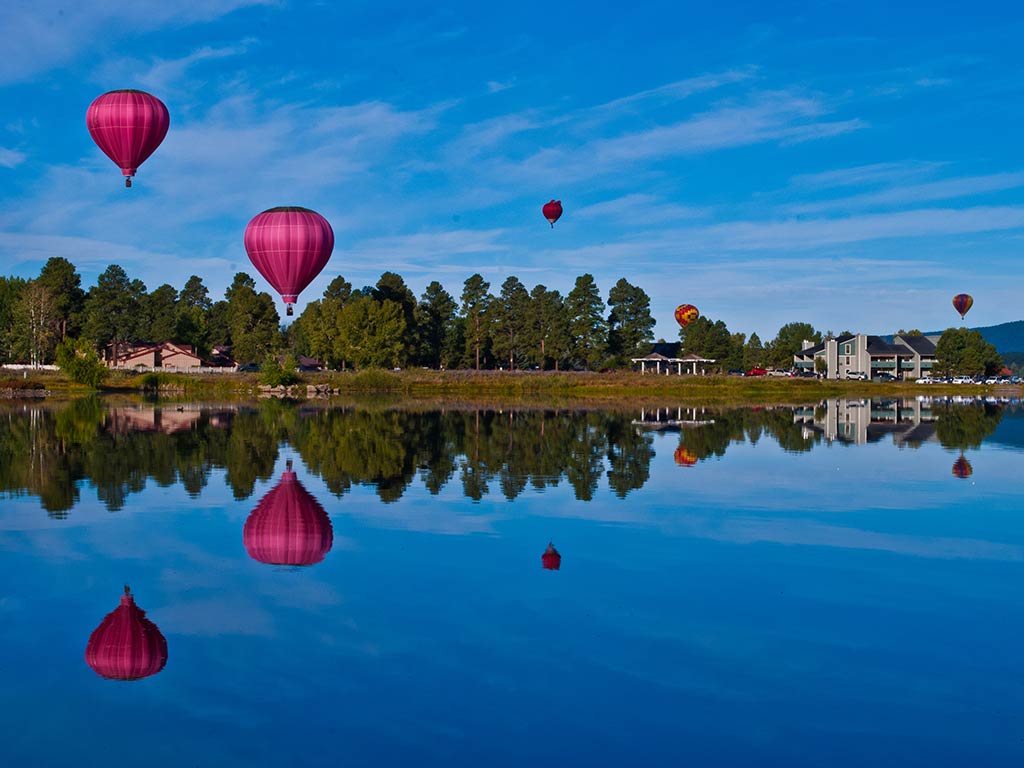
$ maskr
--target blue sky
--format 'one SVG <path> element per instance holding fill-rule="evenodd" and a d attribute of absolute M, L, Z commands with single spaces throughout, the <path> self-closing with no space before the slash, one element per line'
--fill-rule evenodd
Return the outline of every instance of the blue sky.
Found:
<path fill-rule="evenodd" d="M 685 300 L 734 330 L 769 337 L 786 321 L 809 321 L 819 328 L 884 333 L 903 328 L 937 329 L 960 323 L 949 299 L 961 290 L 975 295 L 971 326 L 1018 320 L 1024 226 L 1023 80 L 1019 52 L 1024 13 L 1009 4 L 838 2 L 639 2 L 613 8 L 586 3 L 316 3 L 245 0 L 58 2 L 17 0 L 5 6 L 0 93 L 0 273 L 34 276 L 49 256 L 64 256 L 77 264 L 88 286 L 109 263 L 119 263 L 151 289 L 166 281 L 180 288 L 190 274 L 200 274 L 218 299 L 236 271 L 253 271 L 241 243 L 245 224 L 259 211 L 277 205 L 305 205 L 325 214 L 337 233 L 334 259 L 302 298 L 313 300 L 338 273 L 357 285 L 373 284 L 386 269 L 400 273 L 417 295 L 435 278 L 457 297 L 470 273 L 482 273 L 496 292 L 509 274 L 567 292 L 578 274 L 590 271 L 604 294 L 622 276 L 649 292 L 661 337 L 676 338 L 672 309 Z M 85 108 L 101 92 L 130 86 L 149 90 L 169 105 L 169 136 L 125 191 L 119 171 L 93 144 L 84 125 Z M 551 198 L 561 199 L 566 213 L 552 231 L 539 210 Z"/>

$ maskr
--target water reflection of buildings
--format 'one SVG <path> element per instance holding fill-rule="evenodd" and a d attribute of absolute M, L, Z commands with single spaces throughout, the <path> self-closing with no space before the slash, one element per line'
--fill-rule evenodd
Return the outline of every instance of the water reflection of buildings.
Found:
<path fill-rule="evenodd" d="M 641 408 L 640 418 L 631 420 L 633 425 L 642 429 L 661 431 L 678 431 L 682 429 L 702 426 L 716 423 L 714 419 L 706 417 L 704 407 L 679 407 L 674 408 L 660 407 L 653 409 Z"/>
<path fill-rule="evenodd" d="M 804 427 L 804 434 L 806 438 L 816 433 L 822 435 L 826 440 L 857 444 L 877 442 L 889 434 L 897 444 L 918 444 L 935 439 L 935 420 L 929 401 L 910 398 L 868 399 L 829 399 L 814 407 L 797 408 L 794 412 L 794 421 Z"/>
<path fill-rule="evenodd" d="M 167 642 L 159 629 L 136 604 L 128 586 L 125 586 L 120 605 L 107 615 L 90 636 L 85 653 L 86 662 L 99 675 L 108 679 L 127 681 L 138 680 L 156 674 L 164 668 L 167 660 Z"/>
<path fill-rule="evenodd" d="M 246 550 L 253 559 L 266 564 L 290 566 L 308 566 L 321 562 L 333 545 L 333 530 L 331 521 L 323 507 L 300 483 L 289 461 L 279 483 L 263 497 L 250 514 L 244 526 L 243 539 Z"/>
<path fill-rule="evenodd" d="M 139 405 L 113 407 L 109 411 L 107 429 L 114 434 L 124 434 L 136 432 L 153 432 L 167 434 L 174 434 L 193 430 L 205 416 L 208 420 L 211 427 L 224 428 L 229 426 L 235 409 L 223 408 L 212 410 L 208 407 L 195 404 L 184 404 L 170 407 Z"/>

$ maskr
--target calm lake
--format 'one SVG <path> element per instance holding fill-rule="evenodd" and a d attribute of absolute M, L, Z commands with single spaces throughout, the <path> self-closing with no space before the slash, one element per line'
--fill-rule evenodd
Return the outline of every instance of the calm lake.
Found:
<path fill-rule="evenodd" d="M 393 766 L 658 765 L 856 766 L 1021 765 L 1024 755 L 1024 407 L 1013 398 L 843 401 L 732 410 L 674 406 L 598 409 L 323 403 L 165 404 L 100 401 L 0 405 L 0 764 L 12 766 L 105 766 L 120 760 L 151 766 Z"/>

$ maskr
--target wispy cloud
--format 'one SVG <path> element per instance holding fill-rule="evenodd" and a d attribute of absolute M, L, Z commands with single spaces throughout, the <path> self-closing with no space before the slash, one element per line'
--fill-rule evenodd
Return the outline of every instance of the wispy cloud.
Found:
<path fill-rule="evenodd" d="M 6 148 L 0 147 L 0 167 L 12 169 L 23 163 L 27 156 L 22 152 Z"/>
<path fill-rule="evenodd" d="M 907 205 L 965 197 L 1017 188 L 1024 186 L 1024 173 L 1012 172 L 957 178 L 918 184 L 902 185 L 883 190 L 846 197 L 790 206 L 787 210 L 797 214 L 880 206 Z"/>
<path fill-rule="evenodd" d="M 169 3 L 158 0 L 110 0 L 101 3 L 93 2 L 69 3 L 58 0 L 15 0 L 4 7 L 4 30 L 5 52 L 0 61 L 0 85 L 27 80 L 39 73 L 70 62 L 101 37 L 109 44 L 122 38 L 158 29 L 168 25 L 183 25 L 210 21 L 245 7 L 276 4 L 276 0 L 198 0 L 186 3 Z"/>
<path fill-rule="evenodd" d="M 710 209 L 687 206 L 668 202 L 654 195 L 639 193 L 633 193 L 605 201 L 582 207 L 573 212 L 574 217 L 580 219 L 594 219 L 627 221 L 634 226 L 665 224 L 710 216 Z"/>
<path fill-rule="evenodd" d="M 219 60 L 245 54 L 254 41 L 247 40 L 237 45 L 216 48 L 208 46 L 201 47 L 184 56 L 173 58 L 163 58 L 155 57 L 147 61 L 123 58 L 106 61 L 94 74 L 95 79 L 105 83 L 133 83 L 160 94 L 166 99 L 166 94 L 188 86 L 184 82 L 191 68 L 200 63 Z"/>
<path fill-rule="evenodd" d="M 901 162 L 876 163 L 809 174 L 801 174 L 793 177 L 791 183 L 795 188 L 826 189 L 845 187 L 900 183 L 913 179 L 919 179 L 932 174 L 946 164 L 936 162 L 907 161 Z"/>

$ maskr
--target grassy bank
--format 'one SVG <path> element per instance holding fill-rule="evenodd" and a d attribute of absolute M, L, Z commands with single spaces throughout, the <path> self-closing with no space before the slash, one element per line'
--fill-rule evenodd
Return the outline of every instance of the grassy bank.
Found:
<path fill-rule="evenodd" d="M 632 372 L 595 373 L 581 372 L 441 371 L 427 370 L 388 371 L 368 370 L 303 374 L 296 391 L 304 395 L 306 385 L 323 385 L 344 394 L 485 399 L 490 397 L 560 401 L 572 399 L 603 401 L 670 398 L 674 401 L 729 404 L 758 403 L 804 403 L 831 397 L 870 397 L 915 396 L 921 394 L 990 394 L 996 387 L 888 383 L 764 377 L 645 375 Z M 102 392 L 148 392 L 158 395 L 215 398 L 247 398 L 259 395 L 259 373 L 205 375 L 201 374 L 113 374 L 103 385 Z M 44 373 L 25 379 L 11 377 L 11 384 L 44 388 L 53 392 L 70 394 L 87 391 L 63 378 L 59 373 Z M 999 387 L 1000 392 L 1021 395 L 1020 386 L 1009 390 Z"/>

